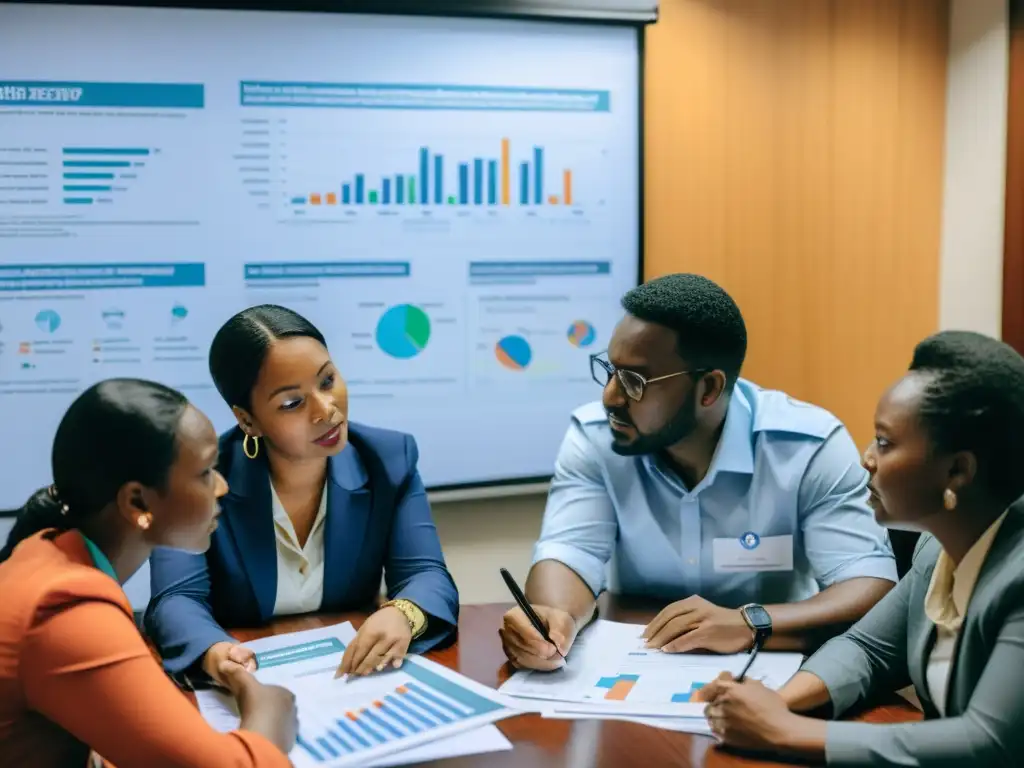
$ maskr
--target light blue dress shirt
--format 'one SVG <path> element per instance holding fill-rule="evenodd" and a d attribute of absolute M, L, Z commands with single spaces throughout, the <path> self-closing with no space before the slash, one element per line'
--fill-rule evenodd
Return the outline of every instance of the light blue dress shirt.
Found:
<path fill-rule="evenodd" d="M 607 415 L 600 401 L 577 408 L 559 452 L 540 537 L 532 559 L 560 561 L 579 575 L 596 595 L 608 587 L 609 563 L 614 559 L 617 592 L 676 600 L 695 594 L 728 608 L 752 602 L 767 604 L 800 601 L 833 584 L 856 577 L 875 577 L 897 582 L 895 559 L 885 530 L 877 524 L 868 505 L 867 475 L 853 440 L 841 422 L 830 413 L 739 379 L 732 394 L 722 435 L 706 476 L 691 490 L 655 456 L 629 457 L 614 454 Z M 792 536 L 792 570 L 728 572 L 715 565 L 715 539 L 752 542 L 778 536 Z"/>

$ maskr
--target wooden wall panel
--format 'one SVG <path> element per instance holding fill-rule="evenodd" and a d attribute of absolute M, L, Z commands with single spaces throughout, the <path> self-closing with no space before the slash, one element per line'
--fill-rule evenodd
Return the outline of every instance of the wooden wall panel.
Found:
<path fill-rule="evenodd" d="M 882 389 L 905 369 L 913 344 L 937 328 L 948 11 L 946 0 L 663 0 L 661 21 L 648 31 L 646 113 L 646 259 L 648 277 L 679 271 L 701 272 L 721 283 L 737 298 L 749 326 L 750 348 L 745 374 L 759 383 L 823 405 L 842 417 L 862 446 L 870 440 L 873 408 Z"/>
<path fill-rule="evenodd" d="M 1024 0 L 1010 0 L 1009 87 L 1007 145 L 1007 168 L 1005 198 L 1005 225 L 1003 270 L 1002 339 L 1024 355 Z"/>

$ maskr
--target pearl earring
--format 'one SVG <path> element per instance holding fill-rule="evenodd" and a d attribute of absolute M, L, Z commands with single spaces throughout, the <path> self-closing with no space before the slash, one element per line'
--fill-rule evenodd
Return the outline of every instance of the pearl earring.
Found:
<path fill-rule="evenodd" d="M 958 499 L 956 493 L 952 490 L 947 488 L 944 492 L 943 497 L 943 503 L 944 507 L 948 512 L 953 510 L 957 507 Z"/>

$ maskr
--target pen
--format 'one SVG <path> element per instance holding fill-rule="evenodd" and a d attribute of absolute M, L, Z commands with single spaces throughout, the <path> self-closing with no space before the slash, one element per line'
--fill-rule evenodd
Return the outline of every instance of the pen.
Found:
<path fill-rule="evenodd" d="M 748 660 L 736 678 L 736 682 L 742 683 L 746 675 L 753 663 L 764 641 L 759 637 L 755 642 L 750 652 Z"/>
<path fill-rule="evenodd" d="M 512 594 L 517 604 L 527 617 L 530 622 L 545 641 L 551 644 L 555 648 L 557 653 L 564 659 L 564 655 L 558 650 L 557 646 L 551 639 L 544 624 L 540 618 L 529 603 L 525 595 L 507 569 L 500 568 L 501 575 L 506 585 Z"/>

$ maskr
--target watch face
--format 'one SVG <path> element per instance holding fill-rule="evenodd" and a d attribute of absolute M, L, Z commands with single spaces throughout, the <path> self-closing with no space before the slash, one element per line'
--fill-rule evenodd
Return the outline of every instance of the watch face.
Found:
<path fill-rule="evenodd" d="M 744 610 L 748 619 L 755 628 L 769 628 L 773 625 L 769 614 L 762 606 L 756 605 L 744 607 Z"/>

